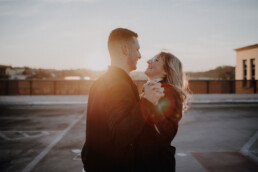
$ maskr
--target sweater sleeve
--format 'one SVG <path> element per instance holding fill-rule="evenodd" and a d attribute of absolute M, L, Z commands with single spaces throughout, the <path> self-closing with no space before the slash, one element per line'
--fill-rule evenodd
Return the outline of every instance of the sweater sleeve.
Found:
<path fill-rule="evenodd" d="M 147 101 L 143 101 L 142 108 L 142 112 L 143 110 L 144 117 L 149 124 L 153 126 L 158 134 L 160 142 L 164 142 L 166 143 L 171 142 L 175 135 L 176 135 L 178 128 L 178 123 L 182 116 L 182 104 L 180 100 L 180 96 L 179 94 L 174 88 L 170 87 L 165 87 L 165 96 L 159 100 L 158 104 L 155 106 L 151 104 L 151 103 Z"/>
<path fill-rule="evenodd" d="M 144 122 L 142 115 L 141 116 L 140 101 L 135 100 L 134 94 L 132 90 L 128 84 L 118 83 L 120 84 L 116 84 L 111 88 L 109 89 L 108 94 L 108 103 L 106 109 L 108 116 L 108 127 L 112 133 L 112 137 L 116 145 L 124 147 L 125 146 L 132 143 L 139 133 L 140 133 L 143 126 Z"/>

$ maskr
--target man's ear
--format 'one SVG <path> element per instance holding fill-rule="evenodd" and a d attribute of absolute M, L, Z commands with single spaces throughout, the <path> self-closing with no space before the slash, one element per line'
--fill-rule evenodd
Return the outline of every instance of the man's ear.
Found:
<path fill-rule="evenodd" d="M 122 44 L 121 46 L 122 52 L 123 55 L 128 56 L 129 50 L 128 52 L 128 48 L 126 44 Z"/>

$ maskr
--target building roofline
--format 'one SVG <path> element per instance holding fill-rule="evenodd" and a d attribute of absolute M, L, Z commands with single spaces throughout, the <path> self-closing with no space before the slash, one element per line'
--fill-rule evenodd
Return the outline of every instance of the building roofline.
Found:
<path fill-rule="evenodd" d="M 251 45 L 239 48 L 233 50 L 237 51 L 248 50 L 249 49 L 258 48 L 258 44 L 253 44 L 255 45 Z"/>

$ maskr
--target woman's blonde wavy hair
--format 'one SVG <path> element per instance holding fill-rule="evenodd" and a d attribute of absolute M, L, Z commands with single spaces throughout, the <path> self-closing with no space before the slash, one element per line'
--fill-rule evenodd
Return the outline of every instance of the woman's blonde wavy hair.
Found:
<path fill-rule="evenodd" d="M 186 77 L 183 72 L 183 67 L 181 62 L 177 57 L 170 53 L 161 51 L 158 55 L 159 58 L 163 60 L 164 64 L 164 66 L 163 66 L 166 73 L 166 75 L 164 79 L 162 80 L 166 83 L 172 84 L 172 85 L 176 86 L 178 92 L 179 92 L 181 100 L 178 100 L 182 102 L 183 108 L 182 107 L 183 112 L 187 110 L 188 108 L 188 101 L 187 103 L 188 96 L 190 91 L 188 87 L 188 81 L 186 78 Z"/>

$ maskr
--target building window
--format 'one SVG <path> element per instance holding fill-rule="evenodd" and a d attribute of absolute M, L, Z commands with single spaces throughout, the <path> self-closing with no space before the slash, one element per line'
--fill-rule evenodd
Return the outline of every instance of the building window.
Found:
<path fill-rule="evenodd" d="M 246 87 L 247 83 L 247 60 L 243 60 L 243 87 Z"/>
<path fill-rule="evenodd" d="M 251 80 L 255 80 L 255 59 L 251 59 Z"/>
<path fill-rule="evenodd" d="M 251 83 L 250 87 L 251 87 L 255 86 L 255 82 L 254 84 L 255 80 L 255 59 L 251 59 L 250 63 L 251 69 Z"/>

